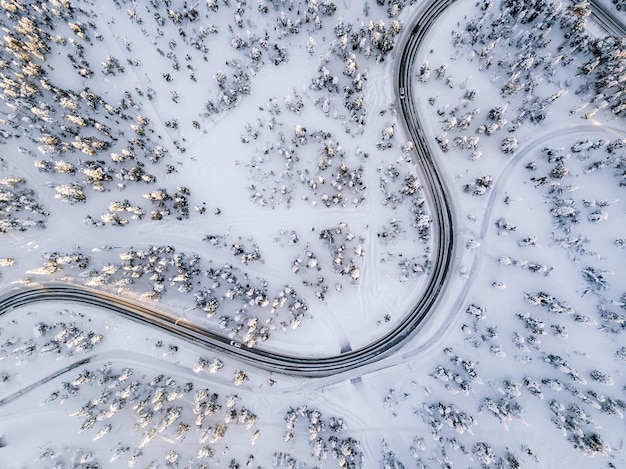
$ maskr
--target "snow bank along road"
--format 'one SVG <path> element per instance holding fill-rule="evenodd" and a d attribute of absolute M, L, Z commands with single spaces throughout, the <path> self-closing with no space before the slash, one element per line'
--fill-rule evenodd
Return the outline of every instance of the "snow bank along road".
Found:
<path fill-rule="evenodd" d="M 187 320 L 117 296 L 81 286 L 64 284 L 47 284 L 13 290 L 0 297 L 0 314 L 31 303 L 47 301 L 74 302 L 104 308 L 141 323 L 162 328 L 183 339 L 212 348 L 257 367 L 286 374 L 310 377 L 324 377 L 337 374 L 372 363 L 394 352 L 413 335 L 428 313 L 436 304 L 446 282 L 453 256 L 453 218 L 446 189 L 421 129 L 413 95 L 412 80 L 415 56 L 429 29 L 448 6 L 456 0 L 431 0 L 417 16 L 413 25 L 408 25 L 409 34 L 402 45 L 396 68 L 396 90 L 399 97 L 399 107 L 407 132 L 414 143 L 417 158 L 434 213 L 436 244 L 430 277 L 422 296 L 396 328 L 365 347 L 330 357 L 308 357 L 292 356 L 251 348 L 193 324 Z M 592 2 L 592 7 L 606 19 L 606 11 Z M 623 32 L 624 26 L 617 22 Z"/>

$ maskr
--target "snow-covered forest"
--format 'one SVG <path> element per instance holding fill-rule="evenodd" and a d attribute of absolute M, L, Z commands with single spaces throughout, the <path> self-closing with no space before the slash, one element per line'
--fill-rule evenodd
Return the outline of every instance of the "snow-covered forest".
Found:
<path fill-rule="evenodd" d="M 166 0 L 97 2 L 86 0 L 1 0 L 0 16 L 0 284 L 3 293 L 61 283 L 80 285 L 135 301 L 227 338 L 235 346 L 305 357 L 330 357 L 367 346 L 399 326 L 422 295 L 432 272 L 438 232 L 430 190 L 405 128 L 398 99 L 414 101 L 421 130 L 449 195 L 454 225 L 453 265 L 434 309 L 401 349 L 373 364 L 318 379 L 276 373 L 101 308 L 53 300 L 2 311 L 0 318 L 0 467 L 264 467 L 287 468 L 316 467 L 624 467 L 624 414 L 626 410 L 626 313 L 625 266 L 626 106 L 625 5 L 619 1 L 486 0 L 452 3 L 435 22 L 415 56 L 410 97 L 395 87 L 399 53 L 423 11 L 435 3 L 424 0 Z M 613 16 L 622 32 L 612 30 L 597 12 L 601 9 Z"/>

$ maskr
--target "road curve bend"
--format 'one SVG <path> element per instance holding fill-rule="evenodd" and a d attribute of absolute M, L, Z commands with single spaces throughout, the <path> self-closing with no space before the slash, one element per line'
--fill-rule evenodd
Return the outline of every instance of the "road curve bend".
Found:
<path fill-rule="evenodd" d="M 402 44 L 402 49 L 397 59 L 395 88 L 398 95 L 399 110 L 406 130 L 413 142 L 426 193 L 433 208 L 435 245 L 433 262 L 424 293 L 399 324 L 393 330 L 362 348 L 327 357 L 311 357 L 293 356 L 252 348 L 206 329 L 201 328 L 185 319 L 109 293 L 77 285 L 53 283 L 14 289 L 0 297 L 0 314 L 4 314 L 16 308 L 43 301 L 73 302 L 107 309 L 137 322 L 166 330 L 185 340 L 220 351 L 229 356 L 273 372 L 306 377 L 328 377 L 376 362 L 397 350 L 411 338 L 429 313 L 436 305 L 446 283 L 452 260 L 453 250 L 453 220 L 446 188 L 420 127 L 419 118 L 412 90 L 412 74 L 415 55 L 430 28 L 443 12 L 455 0 L 431 0 L 414 22 L 406 28 L 410 32 Z"/>

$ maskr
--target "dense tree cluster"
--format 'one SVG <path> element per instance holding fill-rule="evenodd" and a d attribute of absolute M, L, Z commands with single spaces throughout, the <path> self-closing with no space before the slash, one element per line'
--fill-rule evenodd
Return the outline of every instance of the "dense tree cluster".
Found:
<path fill-rule="evenodd" d="M 465 184 L 463 187 L 464 192 L 476 196 L 481 196 L 486 194 L 493 186 L 493 180 L 491 176 L 487 175 L 477 178 L 475 178 L 473 182 Z"/>
<path fill-rule="evenodd" d="M 400 158 L 384 167 L 380 167 L 376 169 L 379 174 L 379 186 L 384 196 L 383 205 L 389 205 L 394 209 L 409 201 L 413 204 L 421 207 L 424 203 L 424 198 L 415 197 L 420 194 L 422 187 L 414 168 L 407 164 L 412 161 L 408 158 Z"/>
<path fill-rule="evenodd" d="M 550 402 L 550 408 L 554 415 L 554 423 L 560 428 L 571 443 L 583 453 L 589 456 L 604 455 L 608 454 L 611 448 L 607 444 L 603 442 L 601 436 L 588 428 L 597 426 L 593 418 L 580 407 L 576 404 L 571 404 L 567 408 L 560 402 L 554 400 Z"/>
<path fill-rule="evenodd" d="M 471 431 L 471 427 L 477 424 L 476 423 L 475 419 L 471 416 L 460 410 L 453 404 L 445 404 L 441 402 L 434 404 L 424 404 L 422 411 L 421 409 L 422 418 L 431 426 L 436 427 L 444 423 L 459 433 L 462 434 L 467 431 Z"/>
<path fill-rule="evenodd" d="M 39 171 L 57 175 L 59 181 L 49 184 L 56 192 L 55 197 L 69 203 L 85 202 L 89 194 L 86 187 L 101 192 L 115 188 L 123 190 L 131 183 L 151 183 L 157 179 L 146 168 L 147 163 L 156 164 L 169 154 L 158 140 L 163 137 L 156 134 L 153 123 L 141 112 L 143 99 L 153 99 L 155 92 L 151 89 L 120 90 L 106 98 L 97 91 L 98 68 L 92 65 L 99 55 L 97 43 L 104 39 L 93 20 L 95 13 L 67 2 L 50 1 L 39 4 L 6 2 L 2 24 L 6 32 L 0 48 L 4 104 L 2 123 L 4 135 L 9 138 L 19 135 L 27 138 L 42 157 L 34 162 Z M 109 54 L 102 57 L 101 69 L 104 76 L 111 80 L 122 79 L 128 68 L 119 59 Z M 78 85 L 61 72 L 65 67 L 64 56 L 80 77 L 82 85 Z M 118 223 L 114 214 L 107 213 L 107 222 Z M 131 15 L 139 25 L 143 22 L 135 10 Z M 20 151 L 35 156 L 33 151 L 20 145 Z M 129 66 L 136 67 L 140 63 L 129 60 Z M 126 49 L 130 52 L 132 46 L 125 40 Z"/>
<path fill-rule="evenodd" d="M 10 231 L 25 231 L 32 228 L 45 228 L 45 223 L 49 213 L 40 203 L 34 190 L 31 189 L 24 178 L 16 176 L 9 176 L 0 179 L 0 235 L 8 233 Z M 2 159 L 0 159 L 0 164 L 2 164 Z"/>
<path fill-rule="evenodd" d="M 253 237 L 249 236 L 245 241 L 239 236 L 235 242 L 226 235 L 211 235 L 213 234 L 204 236 L 204 241 L 208 242 L 214 248 L 229 250 L 235 258 L 239 259 L 244 265 L 248 265 L 251 262 L 262 261 L 262 256 L 259 244 L 255 242 Z"/>
<path fill-rule="evenodd" d="M 626 94 L 623 90 L 626 86 L 626 58 L 623 53 L 626 46 L 626 37 L 610 37 L 589 39 L 586 50 L 592 54 L 592 58 L 581 66 L 581 72 L 589 77 L 589 82 L 593 84 L 593 96 L 589 103 L 594 105 L 593 109 L 584 115 L 585 118 L 590 118 L 599 111 L 607 107 L 615 114 L 622 117 L 626 116 Z"/>
<path fill-rule="evenodd" d="M 136 372 L 133 368 L 116 366 L 108 362 L 99 368 L 93 369 L 85 368 L 71 381 L 65 382 L 44 403 L 49 404 L 58 400 L 69 401 L 74 408 L 70 415 L 81 420 L 77 433 L 93 434 L 93 440 L 109 438 L 113 427 L 124 435 L 124 443 L 112 446 L 109 463 L 124 457 L 131 467 L 140 462 L 158 466 L 160 459 L 169 466 L 180 460 L 180 442 L 194 440 L 198 450 L 192 458 L 203 465 L 212 461 L 229 428 L 237 426 L 250 431 L 257 421 L 257 415 L 248 408 L 240 404 L 240 398 L 233 394 L 224 397 L 208 388 L 198 387 L 191 382 L 179 382 L 175 377 L 161 374 L 150 377 Z M 62 463 L 63 453 L 49 448 L 39 458 Z M 78 406 L 77 402 L 90 392 L 95 396 Z M 261 435 L 258 429 L 251 433 L 252 444 Z M 156 439 L 169 442 L 165 447 L 150 442 Z M 94 462 L 99 459 L 92 454 Z"/>
<path fill-rule="evenodd" d="M 387 0 L 387 2 L 384 0 L 376 0 L 376 4 L 382 7 L 386 6 L 388 18 L 393 18 L 398 16 L 407 5 L 413 5 L 417 0 Z"/>
<path fill-rule="evenodd" d="M 63 202 L 71 204 L 82 203 L 86 203 L 87 197 L 84 190 L 84 186 L 82 184 L 75 182 L 67 184 L 61 184 L 59 185 L 53 184 L 56 193 L 54 197 L 61 200 Z"/>
<path fill-rule="evenodd" d="M 159 188 L 143 196 L 157 208 L 151 212 L 151 220 L 160 220 L 174 213 L 177 220 L 181 220 L 189 218 L 189 207 L 187 198 L 191 191 L 186 187 L 180 186 L 171 196 L 165 188 Z"/>
<path fill-rule="evenodd" d="M 58 321 L 53 323 L 43 322 L 36 323 L 31 336 L 27 334 L 20 336 L 7 336 L 0 340 L 0 356 L 5 359 L 9 358 L 14 360 L 16 365 L 23 365 L 33 360 L 38 356 L 51 356 L 56 358 L 63 357 L 70 357 L 80 353 L 84 354 L 91 351 L 103 341 L 103 335 L 92 330 L 84 328 L 75 322 Z M 7 373 L 6 378 L 0 381 L 6 381 L 11 378 L 12 373 Z"/>
<path fill-rule="evenodd" d="M 320 461 L 327 459 L 329 453 L 341 468 L 349 469 L 362 467 L 363 454 L 360 449 L 360 441 L 345 435 L 346 425 L 343 419 L 335 417 L 325 418 L 319 410 L 304 405 L 296 408 L 291 408 L 285 413 L 286 430 L 284 436 L 284 441 L 292 441 L 301 433 L 308 433 L 308 439 L 313 449 L 313 455 Z M 282 453 L 278 453 L 273 457 L 280 463 L 274 467 L 280 467 L 286 463 L 289 457 Z M 291 462 L 297 464 L 297 459 Z"/>
<path fill-rule="evenodd" d="M 347 223 L 341 222 L 337 226 L 320 230 L 320 239 L 323 245 L 329 250 L 332 261 L 332 269 L 341 275 L 349 276 L 353 282 L 358 282 L 361 274 L 359 266 L 363 263 L 358 258 L 363 257 L 364 253 L 363 245 L 365 240 L 356 236 L 350 229 Z"/>
<path fill-rule="evenodd" d="M 302 161 L 301 166 L 296 168 L 296 172 L 304 185 L 309 187 L 311 194 L 307 198 L 312 201 L 317 199 L 326 207 L 338 206 L 345 207 L 349 204 L 353 206 L 360 206 L 365 200 L 364 192 L 365 188 L 364 173 L 364 168 L 361 160 L 357 166 L 350 163 L 356 159 L 348 156 L 332 133 L 319 130 L 311 132 L 309 137 L 316 146 L 316 152 L 320 155 L 315 167 Z M 305 134 L 298 142 L 306 144 L 307 135 L 305 129 Z"/>
<path fill-rule="evenodd" d="M 382 62 L 391 51 L 395 45 L 396 40 L 402 29 L 402 23 L 393 19 L 388 27 L 383 19 L 377 22 L 370 21 L 367 25 L 363 24 L 357 29 L 356 25 L 344 22 L 342 18 L 338 18 L 334 31 L 336 37 L 329 47 L 329 52 L 321 56 L 318 68 L 318 74 L 312 81 L 310 88 L 315 91 L 323 91 L 326 95 L 315 100 L 316 104 L 320 105 L 323 111 L 328 114 L 333 101 L 333 94 L 344 92 L 343 106 L 350 114 L 349 120 L 346 124 L 346 130 L 351 133 L 354 129 L 349 124 L 354 123 L 358 132 L 362 133 L 366 120 L 367 112 L 364 101 L 364 88 L 367 77 L 367 69 L 359 68 L 359 61 L 363 62 L 373 57 L 378 62 Z"/>
<path fill-rule="evenodd" d="M 288 140 L 283 132 L 284 124 L 276 121 L 275 116 L 281 112 L 276 100 L 271 100 L 267 107 L 272 117 L 267 125 L 259 121 L 259 128 L 253 128 L 249 123 L 246 127 L 248 136 L 242 136 L 242 141 L 249 143 L 251 138 L 258 139 L 264 135 L 263 127 L 277 134 L 277 141 L 268 143 L 255 154 L 248 165 L 250 176 L 253 182 L 248 188 L 253 202 L 264 207 L 291 206 L 298 200 L 294 197 L 299 193 L 301 200 L 315 206 L 338 207 L 361 206 L 365 200 L 364 160 L 367 156 L 357 151 L 354 155 L 347 152 L 333 133 L 323 130 L 311 130 L 299 124 L 294 124 L 292 138 Z M 303 106 L 296 94 L 295 103 L 291 96 L 285 97 L 285 107 L 298 114 Z"/>
<path fill-rule="evenodd" d="M 364 246 L 364 239 L 352 233 L 347 223 L 341 222 L 336 226 L 320 230 L 319 237 L 319 245 L 323 248 L 321 252 L 317 252 L 310 242 L 304 243 L 304 247 L 300 242 L 300 236 L 293 230 L 290 235 L 290 239 L 287 243 L 304 249 L 292 260 L 291 271 L 302 279 L 302 284 L 312 289 L 319 300 L 323 302 L 330 293 L 342 291 L 344 278 L 347 278 L 352 285 L 358 285 L 361 276 L 362 258 L 365 253 Z M 330 288 L 330 284 L 334 283 L 334 288 Z"/>
<path fill-rule="evenodd" d="M 136 205 L 132 205 L 128 199 L 121 201 L 113 201 L 109 204 L 108 211 L 101 216 L 99 221 L 94 220 L 91 216 L 87 216 L 84 221 L 87 224 L 97 226 L 102 226 L 106 224 L 110 224 L 114 226 L 126 226 L 129 222 L 129 218 L 123 214 L 130 214 L 131 218 L 134 219 L 140 220 L 144 217 L 145 213 L 144 209 Z"/>
<path fill-rule="evenodd" d="M 350 25 L 346 26 L 345 34 L 347 34 L 352 48 L 367 57 L 373 56 L 379 62 L 383 61 L 388 53 L 393 49 L 396 40 L 402 29 L 402 23 L 396 20 L 392 20 L 387 27 L 383 19 L 375 23 L 371 21 L 366 25 L 362 24 L 358 30 L 353 31 Z M 338 29 L 334 30 L 337 34 Z"/>
<path fill-rule="evenodd" d="M 44 261 L 42 266 L 28 272 L 32 274 L 43 275 L 51 275 L 65 270 L 66 267 L 71 269 L 82 270 L 86 269 L 89 265 L 91 261 L 91 257 L 82 253 L 79 251 L 66 253 L 55 251 L 45 253 L 41 256 Z"/>

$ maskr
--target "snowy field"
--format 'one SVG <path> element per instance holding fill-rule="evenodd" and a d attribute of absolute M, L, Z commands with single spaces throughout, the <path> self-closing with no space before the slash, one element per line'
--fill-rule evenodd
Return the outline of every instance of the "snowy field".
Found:
<path fill-rule="evenodd" d="M 4 311 L 0 318 L 0 468 L 165 467 L 386 467 L 626 468 L 624 420 L 626 409 L 626 221 L 626 84 L 625 40 L 590 13 L 600 5 L 625 24 L 624 2 L 458 1 L 446 9 L 429 31 L 414 61 L 412 97 L 394 88 L 400 51 L 420 15 L 436 1 L 274 0 L 2 1 L 0 65 L 0 284 L 3 294 L 53 283 L 81 285 L 141 302 L 248 347 L 300 357 L 330 357 L 367 346 L 399 326 L 427 287 L 437 240 L 429 191 L 402 122 L 397 99 L 414 100 L 422 131 L 446 186 L 454 221 L 453 265 L 436 306 L 402 349 L 372 364 L 324 378 L 305 378 L 267 371 L 100 308 L 53 300 Z"/>

